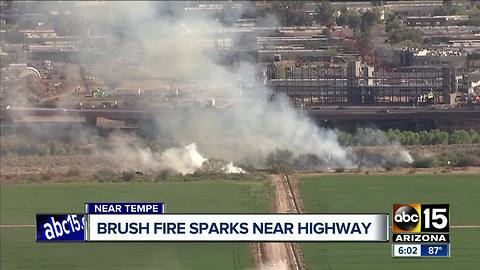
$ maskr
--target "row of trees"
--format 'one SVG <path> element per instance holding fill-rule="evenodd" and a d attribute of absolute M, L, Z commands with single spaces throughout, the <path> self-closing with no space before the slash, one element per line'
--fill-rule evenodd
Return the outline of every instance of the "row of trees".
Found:
<path fill-rule="evenodd" d="M 329 1 L 321 1 L 321 2 L 316 9 L 314 16 L 311 16 L 305 12 L 303 1 L 274 1 L 271 6 L 259 10 L 259 15 L 263 17 L 267 14 L 271 14 L 275 15 L 281 25 L 286 26 L 308 26 L 314 23 L 327 26 L 335 24 L 342 26 L 345 25 L 362 32 L 369 32 L 371 27 L 374 23 L 379 22 L 380 16 L 380 10 L 377 8 L 361 13 L 354 10 L 349 10 L 345 7 L 340 10 L 334 8 Z"/>
<path fill-rule="evenodd" d="M 348 26 L 353 30 L 356 37 L 366 49 L 371 47 L 371 32 L 374 25 L 380 22 L 380 9 L 376 7 L 370 10 L 360 13 L 354 10 L 349 10 L 345 7 L 340 10 L 336 10 L 329 1 L 322 1 L 315 10 L 315 15 L 311 16 L 304 11 L 304 2 L 292 1 L 285 2 L 274 2 L 271 7 L 260 11 L 260 15 L 271 14 L 275 15 L 281 25 L 288 26 L 308 26 L 314 23 L 324 25 L 331 25 Z M 426 42 L 423 37 L 422 30 L 408 28 L 395 14 L 389 14 L 386 21 L 386 31 L 389 35 L 390 43 L 399 43 L 408 46 L 413 46 L 420 45 Z M 464 6 L 456 5 L 452 5 L 448 0 L 445 4 L 436 8 L 432 11 L 432 15 L 448 15 L 467 14 L 471 18 L 467 24 L 480 26 L 480 5 L 475 5 L 467 11 Z"/>
<path fill-rule="evenodd" d="M 300 1 L 274 1 L 271 6 L 261 9 L 258 12 L 260 17 L 266 17 L 269 15 L 274 15 L 278 21 L 279 24 L 285 26 L 305 26 L 312 25 L 313 21 L 312 17 L 305 13 L 303 8 L 304 3 Z"/>
<path fill-rule="evenodd" d="M 393 14 L 389 14 L 389 16 L 387 17 L 385 30 L 388 34 L 390 42 L 393 43 L 401 43 L 406 46 L 410 46 L 423 43 L 424 42 L 423 37 L 423 31 L 416 29 L 410 29 L 412 28 L 407 29 L 406 25 L 396 16 Z"/>
<path fill-rule="evenodd" d="M 417 132 L 407 131 L 403 131 L 396 129 L 391 129 L 384 131 L 366 128 L 356 129 L 356 132 L 352 134 L 337 130 L 335 131 L 341 144 L 345 146 L 376 145 L 386 145 L 397 142 L 403 145 L 435 145 L 458 144 L 473 144 L 480 143 L 480 134 L 474 130 L 456 130 L 452 132 L 441 131 L 437 129 L 428 131 L 421 131 Z"/>

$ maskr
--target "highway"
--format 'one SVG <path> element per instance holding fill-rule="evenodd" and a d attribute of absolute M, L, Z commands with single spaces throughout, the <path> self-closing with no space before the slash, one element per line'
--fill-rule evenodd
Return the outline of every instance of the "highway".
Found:
<path fill-rule="evenodd" d="M 396 124 L 409 125 L 413 123 L 419 123 L 425 128 L 430 128 L 443 127 L 441 125 L 462 127 L 463 123 L 467 123 L 464 128 L 477 128 L 476 124 L 471 121 L 480 123 L 480 109 L 468 108 L 436 109 L 432 107 L 406 107 L 354 106 L 330 106 L 328 107 L 322 107 L 306 110 L 299 110 L 299 112 L 309 116 L 315 121 L 319 123 L 329 122 L 340 125 L 365 124 L 365 125 L 372 124 L 382 127 L 382 125 L 387 124 L 386 128 L 395 128 Z M 11 107 L 1 111 L 2 123 L 13 122 L 25 122 L 22 119 L 35 116 L 36 118 L 40 116 L 49 118 L 54 116 L 58 118 L 64 117 L 73 117 L 86 119 L 88 123 L 96 125 L 98 118 L 103 118 L 120 121 L 130 124 L 136 124 L 140 125 L 143 122 L 150 122 L 159 116 L 163 115 L 172 116 L 178 115 L 178 111 L 173 109 L 167 108 L 161 110 L 119 109 L 76 109 L 54 108 L 16 107 Z M 224 109 L 210 109 L 219 113 L 225 113 Z M 195 109 L 190 111 L 181 111 L 182 114 L 195 113 Z"/>
<path fill-rule="evenodd" d="M 438 109 L 431 107 L 396 107 L 374 106 L 330 106 L 326 107 L 320 107 L 302 111 L 316 119 L 330 120 L 343 119 L 348 119 L 352 120 L 369 118 L 374 119 L 390 119 L 421 118 L 452 117 L 456 118 L 461 117 L 480 118 L 480 109 L 468 108 Z M 151 118 L 161 114 L 177 112 L 173 109 L 151 110 L 127 109 L 76 109 L 54 108 L 24 107 L 12 107 L 1 111 L 1 115 L 22 116 L 61 116 L 102 117 L 114 120 L 126 120 L 135 119 L 139 120 Z"/>

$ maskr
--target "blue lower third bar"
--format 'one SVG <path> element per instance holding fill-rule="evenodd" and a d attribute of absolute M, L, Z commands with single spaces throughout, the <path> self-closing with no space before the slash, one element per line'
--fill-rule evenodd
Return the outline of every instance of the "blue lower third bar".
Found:
<path fill-rule="evenodd" d="M 450 257 L 450 253 L 449 250 L 450 245 L 448 244 L 444 244 L 432 245 L 422 244 L 421 247 L 421 256 L 424 257 Z"/>

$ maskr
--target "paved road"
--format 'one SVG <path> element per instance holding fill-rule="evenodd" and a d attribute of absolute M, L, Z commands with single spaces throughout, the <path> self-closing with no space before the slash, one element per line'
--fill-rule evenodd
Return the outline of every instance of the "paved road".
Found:
<path fill-rule="evenodd" d="M 424 122 L 426 128 L 441 128 L 445 127 L 466 128 L 477 128 L 480 122 L 480 109 L 466 108 L 458 108 L 445 110 L 430 108 L 426 108 L 398 107 L 394 108 L 382 107 L 362 107 L 347 106 L 343 107 L 324 107 L 308 110 L 300 111 L 316 121 L 334 121 L 336 127 L 343 125 L 349 126 L 374 124 L 383 128 L 421 128 Z M 98 119 L 102 117 L 108 119 L 113 120 L 124 121 L 130 125 L 132 124 L 147 123 L 154 120 L 161 115 L 166 118 L 171 117 L 176 117 L 178 114 L 176 110 L 167 108 L 155 110 L 123 109 L 81 109 L 47 108 L 21 107 L 12 107 L 7 110 L 3 109 L 0 113 L 1 122 L 6 122 L 13 119 L 16 121 L 20 120 L 26 116 L 42 116 L 46 117 L 57 116 L 71 116 L 82 117 L 86 119 Z M 189 113 L 193 115 L 199 111 L 194 110 L 182 112 L 183 116 Z M 213 109 L 219 114 L 226 113 L 223 109 Z M 411 127 L 412 124 L 418 124 L 419 127 Z"/>

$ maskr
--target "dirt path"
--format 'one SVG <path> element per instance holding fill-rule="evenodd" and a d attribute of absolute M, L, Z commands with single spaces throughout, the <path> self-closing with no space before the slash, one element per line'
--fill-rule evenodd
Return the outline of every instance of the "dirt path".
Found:
<path fill-rule="evenodd" d="M 264 248 L 263 252 L 263 259 L 267 266 L 274 267 L 278 269 L 289 269 L 289 260 L 287 248 L 285 243 L 273 243 L 263 243 Z M 288 196 L 287 191 L 283 183 L 280 175 L 272 175 L 272 182 L 275 188 L 276 193 L 276 197 L 274 202 L 272 206 L 273 213 L 287 213 L 291 211 L 288 201 Z"/>
<path fill-rule="evenodd" d="M 296 256 L 298 245 L 291 243 L 275 242 L 259 243 L 259 251 L 261 255 L 262 264 L 260 268 L 263 269 L 303 269 L 303 264 L 298 261 L 298 256 Z M 276 194 L 275 200 L 272 204 L 272 209 L 274 213 L 296 213 L 297 211 L 294 204 L 291 192 L 285 182 L 282 175 L 271 175 L 273 184 L 275 188 Z"/>

